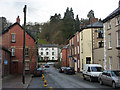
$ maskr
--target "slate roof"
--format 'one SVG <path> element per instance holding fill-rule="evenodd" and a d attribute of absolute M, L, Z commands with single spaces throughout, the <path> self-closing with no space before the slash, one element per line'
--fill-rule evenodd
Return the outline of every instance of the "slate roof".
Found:
<path fill-rule="evenodd" d="M 14 25 L 18 25 L 24 30 L 22 26 L 17 22 L 8 27 L 8 29 L 1 33 L 4 34 L 10 30 Z M 34 37 L 27 31 L 26 32 L 27 34 L 31 36 L 34 40 L 35 41 L 36 41 Z"/>
<path fill-rule="evenodd" d="M 39 44 L 39 47 L 58 47 L 58 44 Z"/>
<path fill-rule="evenodd" d="M 88 28 L 103 28 L 103 22 L 99 22 L 101 21 L 97 22 L 96 22 L 92 24 L 85 26 Z"/>
<path fill-rule="evenodd" d="M 104 23 L 118 15 L 120 15 L 120 5 L 119 7 L 106 17 L 103 21 L 103 23 Z"/>

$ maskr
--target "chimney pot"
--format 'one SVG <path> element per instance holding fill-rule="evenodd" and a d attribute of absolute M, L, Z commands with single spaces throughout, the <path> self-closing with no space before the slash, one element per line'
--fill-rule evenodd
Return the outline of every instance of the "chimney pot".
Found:
<path fill-rule="evenodd" d="M 16 22 L 20 24 L 20 20 L 19 15 L 16 19 Z"/>

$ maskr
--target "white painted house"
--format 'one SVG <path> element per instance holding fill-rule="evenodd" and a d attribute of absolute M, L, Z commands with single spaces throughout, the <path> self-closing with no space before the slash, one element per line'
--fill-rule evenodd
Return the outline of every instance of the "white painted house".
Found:
<path fill-rule="evenodd" d="M 38 53 L 41 61 L 42 60 L 58 60 L 58 44 L 40 44 L 38 48 Z"/>

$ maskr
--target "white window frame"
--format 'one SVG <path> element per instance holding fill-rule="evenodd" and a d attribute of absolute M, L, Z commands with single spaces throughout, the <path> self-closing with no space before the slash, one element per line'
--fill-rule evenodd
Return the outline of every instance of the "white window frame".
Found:
<path fill-rule="evenodd" d="M 29 60 L 25 60 L 25 70 L 30 70 L 30 61 Z"/>
<path fill-rule="evenodd" d="M 108 29 L 111 29 L 111 23 L 110 19 L 107 23 L 108 27 Z"/>
<path fill-rule="evenodd" d="M 15 56 L 15 48 L 11 48 L 13 49 L 11 50 L 12 52 L 11 51 L 11 56 Z"/>
<path fill-rule="evenodd" d="M 112 70 L 112 57 L 110 55 L 109 60 L 109 69 Z"/>
<path fill-rule="evenodd" d="M 78 52 L 79 55 L 79 46 L 77 46 Z"/>
<path fill-rule="evenodd" d="M 79 33 L 77 33 L 77 42 L 79 42 Z"/>
<path fill-rule="evenodd" d="M 112 48 L 111 43 L 111 32 L 109 35 L 109 49 L 111 49 Z"/>
<path fill-rule="evenodd" d="M 29 56 L 29 48 L 25 48 L 25 56 Z"/>
<path fill-rule="evenodd" d="M 120 16 L 117 16 L 116 19 L 116 25 L 119 25 L 120 23 Z"/>
<path fill-rule="evenodd" d="M 11 34 L 11 38 L 12 42 L 15 42 L 15 34 Z"/>
<path fill-rule="evenodd" d="M 117 47 L 120 47 L 120 43 L 119 45 L 120 41 L 120 39 L 119 35 L 120 37 L 119 33 L 120 35 L 120 30 L 118 30 L 117 33 Z"/>

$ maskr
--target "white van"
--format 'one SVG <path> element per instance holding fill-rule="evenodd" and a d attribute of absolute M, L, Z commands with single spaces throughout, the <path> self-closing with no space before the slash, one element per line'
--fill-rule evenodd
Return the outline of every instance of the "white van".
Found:
<path fill-rule="evenodd" d="M 101 65 L 99 64 L 86 64 L 83 69 L 83 79 L 86 80 L 84 79 L 88 79 L 92 82 L 94 79 L 98 79 L 99 74 L 102 73 L 103 69 Z"/>

